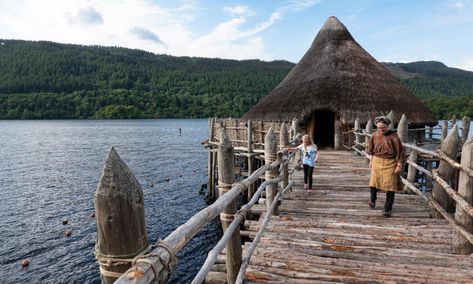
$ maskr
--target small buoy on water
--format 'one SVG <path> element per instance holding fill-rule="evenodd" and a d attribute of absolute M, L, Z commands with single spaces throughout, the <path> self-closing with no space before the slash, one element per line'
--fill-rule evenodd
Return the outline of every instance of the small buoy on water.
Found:
<path fill-rule="evenodd" d="M 70 230 L 66 230 L 64 234 L 66 237 L 70 237 L 72 235 L 72 231 Z"/>
<path fill-rule="evenodd" d="M 68 224 L 68 220 L 63 220 L 62 223 L 63 225 L 67 225 Z"/>
<path fill-rule="evenodd" d="M 182 177 L 182 174 L 179 174 L 179 177 Z"/>
<path fill-rule="evenodd" d="M 169 182 L 170 179 L 169 178 L 165 178 L 165 181 L 168 182 Z"/>
<path fill-rule="evenodd" d="M 150 183 L 150 187 L 153 187 L 155 185 L 152 183 Z"/>
<path fill-rule="evenodd" d="M 194 174 L 196 171 L 197 170 L 193 170 Z"/>
<path fill-rule="evenodd" d="M 95 213 L 93 212 L 88 216 L 91 218 L 95 218 Z"/>
<path fill-rule="evenodd" d="M 22 260 L 20 264 L 21 264 L 22 267 L 27 267 L 30 263 L 31 262 L 27 259 L 23 259 L 25 260 Z"/>

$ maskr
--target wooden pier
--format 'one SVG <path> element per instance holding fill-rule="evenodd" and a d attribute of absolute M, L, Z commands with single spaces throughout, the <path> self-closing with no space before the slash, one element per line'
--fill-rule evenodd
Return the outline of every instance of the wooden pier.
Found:
<path fill-rule="evenodd" d="M 95 254 L 99 263 L 103 283 L 165 283 L 177 262 L 176 255 L 199 231 L 219 215 L 225 234 L 209 255 L 192 283 L 416 283 L 473 283 L 473 139 L 468 139 L 469 120 L 465 118 L 460 139 L 457 126 L 442 132 L 441 140 L 428 139 L 422 143 L 442 141 L 439 149 L 433 151 L 422 148 L 414 141 L 408 142 L 412 130 L 431 134 L 431 128 L 408 130 L 407 118 L 403 115 L 397 126 L 397 133 L 410 155 L 401 177 L 405 187 L 403 194 L 396 194 L 392 217 L 383 217 L 384 194 L 380 193 L 375 210 L 368 206 L 369 196 L 368 183 L 370 172 L 367 163 L 371 157 L 367 152 L 366 138 L 370 136 L 373 129 L 370 120 L 363 129 L 357 119 L 352 130 L 339 134 L 348 136 L 339 140 L 345 150 L 321 150 L 314 174 L 314 190 L 308 193 L 303 190 L 302 172 L 294 169 L 297 164 L 296 152 L 286 150 L 301 137 L 296 121 L 279 123 L 242 123 L 237 120 L 216 121 L 209 119 L 210 137 L 206 145 L 209 150 L 209 191 L 216 195 L 214 188 L 218 188 L 218 199 L 195 215 L 165 238 L 154 244 L 148 244 L 142 206 L 143 194 L 138 182 L 114 149 L 110 151 L 96 195 L 97 241 Z M 246 203 L 238 205 L 237 201 L 244 199 Z M 125 225 L 134 219 L 134 226 Z"/>
<path fill-rule="evenodd" d="M 383 218 L 384 194 L 380 194 L 375 210 L 368 207 L 369 191 L 366 185 L 370 172 L 361 157 L 345 151 L 320 151 L 319 155 L 320 159 L 314 172 L 314 190 L 310 193 L 304 191 L 301 172 L 296 172 L 293 176 L 295 186 L 292 192 L 288 194 L 280 208 L 280 216 L 273 216 L 252 257 L 246 273 L 246 283 L 331 283 L 335 282 L 356 283 L 473 283 L 473 255 L 456 255 L 452 253 L 452 228 L 445 219 L 432 219 L 429 206 L 416 195 L 397 193 L 392 218 Z M 253 239 L 259 229 L 260 221 L 248 221 L 244 224 L 245 230 L 240 233 Z M 253 209 L 263 217 L 266 209 L 262 204 Z"/>

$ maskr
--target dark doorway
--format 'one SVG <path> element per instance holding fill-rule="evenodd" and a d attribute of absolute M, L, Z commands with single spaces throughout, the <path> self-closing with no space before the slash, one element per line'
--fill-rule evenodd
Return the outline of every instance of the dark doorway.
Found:
<path fill-rule="evenodd" d="M 330 111 L 316 111 L 314 114 L 314 120 L 313 137 L 314 141 L 319 148 L 334 148 L 334 134 L 335 134 L 334 130 L 335 116 L 334 112 Z"/>

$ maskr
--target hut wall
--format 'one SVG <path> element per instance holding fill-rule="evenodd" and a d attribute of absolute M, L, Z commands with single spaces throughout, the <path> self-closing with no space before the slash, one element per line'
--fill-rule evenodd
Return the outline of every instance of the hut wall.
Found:
<path fill-rule="evenodd" d="M 248 129 L 245 121 L 241 121 L 238 119 L 215 119 L 213 133 L 215 133 L 212 139 L 213 142 L 219 142 L 219 135 L 221 127 L 224 127 L 234 147 L 247 147 L 248 133 Z M 264 138 L 269 129 L 273 128 L 275 134 L 277 139 L 279 139 L 280 130 L 281 128 L 282 122 L 254 121 L 252 121 L 252 143 L 253 141 L 252 149 L 263 150 Z M 286 127 L 290 127 L 290 122 L 286 122 Z"/>

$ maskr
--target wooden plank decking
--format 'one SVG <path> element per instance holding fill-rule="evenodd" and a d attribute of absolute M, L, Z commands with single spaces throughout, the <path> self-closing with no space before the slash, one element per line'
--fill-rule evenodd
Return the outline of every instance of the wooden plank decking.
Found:
<path fill-rule="evenodd" d="M 314 192 L 308 193 L 303 191 L 302 171 L 295 171 L 293 179 L 296 183 L 295 189 L 284 198 L 279 217 L 273 217 L 256 250 L 252 257 L 246 275 L 248 283 L 331 283 L 335 282 L 352 283 L 473 283 L 473 256 L 453 255 L 451 248 L 452 229 L 444 219 L 430 219 L 430 209 L 417 195 L 396 194 L 392 217 L 388 218 L 382 216 L 385 194 L 379 193 L 376 210 L 368 207 L 369 193 L 367 185 L 369 177 L 369 169 L 361 157 L 345 151 L 320 151 L 320 160 L 314 172 Z M 258 230 L 260 221 L 246 221 L 242 234 L 253 238 Z M 258 205 L 254 211 L 264 212 L 266 206 Z M 221 273 L 225 268 L 220 265 Z"/>

